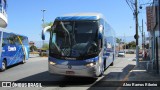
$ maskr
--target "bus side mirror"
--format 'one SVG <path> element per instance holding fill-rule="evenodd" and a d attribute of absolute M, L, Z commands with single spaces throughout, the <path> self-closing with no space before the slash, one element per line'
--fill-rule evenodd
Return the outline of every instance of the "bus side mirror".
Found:
<path fill-rule="evenodd" d="M 45 37 L 44 30 L 42 30 L 42 40 L 45 40 Z"/>
<path fill-rule="evenodd" d="M 49 30 L 50 28 L 51 30 L 51 26 L 49 26 L 45 27 L 42 31 L 42 40 L 45 40 L 45 32 Z"/>

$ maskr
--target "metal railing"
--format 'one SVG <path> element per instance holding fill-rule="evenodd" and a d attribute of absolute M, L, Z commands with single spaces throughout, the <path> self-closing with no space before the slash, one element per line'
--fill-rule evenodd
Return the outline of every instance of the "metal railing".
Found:
<path fill-rule="evenodd" d="M 3 8 L 1 4 L 0 5 L 0 13 L 2 13 L 7 19 L 7 14 L 5 9 Z"/>

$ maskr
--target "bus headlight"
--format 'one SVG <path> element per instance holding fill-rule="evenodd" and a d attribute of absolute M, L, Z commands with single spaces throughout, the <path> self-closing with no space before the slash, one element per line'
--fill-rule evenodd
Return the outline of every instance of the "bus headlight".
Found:
<path fill-rule="evenodd" d="M 49 64 L 51 65 L 55 65 L 57 63 L 50 61 Z"/>
<path fill-rule="evenodd" d="M 88 67 L 92 67 L 96 64 L 94 63 L 89 63 L 85 65 Z"/>

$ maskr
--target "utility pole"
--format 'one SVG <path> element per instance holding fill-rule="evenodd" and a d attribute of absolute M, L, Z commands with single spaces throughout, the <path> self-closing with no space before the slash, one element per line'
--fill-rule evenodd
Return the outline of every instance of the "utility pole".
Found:
<path fill-rule="evenodd" d="M 159 20 L 158 24 L 159 22 L 159 31 L 160 29 L 160 0 L 158 2 L 159 6 L 158 10 L 159 12 L 158 16 Z"/>
<path fill-rule="evenodd" d="M 143 40 L 144 40 L 143 27 L 143 18 L 142 20 L 142 47 L 143 59 L 144 57 L 144 41 Z"/>
<path fill-rule="evenodd" d="M 44 26 L 44 12 L 47 10 L 44 9 L 42 10 L 41 10 L 43 14 L 42 20 L 43 24 L 42 26 L 44 30 L 45 27 Z M 44 41 L 43 39 L 43 43 L 42 48 L 44 45 Z"/>
<path fill-rule="evenodd" d="M 124 34 L 124 46 L 125 44 L 124 48 L 125 54 L 126 52 L 126 43 L 125 32 Z"/>
<path fill-rule="evenodd" d="M 146 40 L 145 35 L 145 31 L 144 34 L 144 49 L 145 47 L 145 38 Z"/>
<path fill-rule="evenodd" d="M 139 38 L 138 33 L 138 5 L 137 0 L 135 0 L 135 16 L 136 20 L 135 18 L 136 30 L 136 36 L 135 34 L 136 38 L 136 65 L 138 68 L 139 64 L 139 52 L 138 39 Z"/>

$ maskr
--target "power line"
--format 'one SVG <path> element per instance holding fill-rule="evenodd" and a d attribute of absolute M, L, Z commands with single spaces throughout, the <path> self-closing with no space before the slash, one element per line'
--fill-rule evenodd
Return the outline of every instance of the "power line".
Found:
<path fill-rule="evenodd" d="M 134 12 L 133 6 L 131 6 L 128 1 L 128 0 L 126 0 L 127 5 L 128 5 L 132 12 Z M 131 1 L 130 2 L 131 2 Z M 131 3 L 132 4 L 132 3 Z"/>
<path fill-rule="evenodd" d="M 134 6 L 135 4 L 134 5 L 133 0 L 132 1 L 130 0 L 131 5 L 133 10 L 135 10 Z"/>

